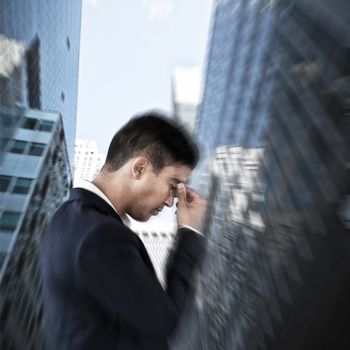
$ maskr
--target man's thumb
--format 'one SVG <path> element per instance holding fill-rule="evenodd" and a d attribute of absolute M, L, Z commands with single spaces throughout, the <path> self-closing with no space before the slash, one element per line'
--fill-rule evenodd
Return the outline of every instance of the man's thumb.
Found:
<path fill-rule="evenodd" d="M 179 203 L 184 204 L 186 199 L 186 191 L 185 187 L 183 183 L 179 183 L 178 185 L 177 183 L 177 195 Z"/>

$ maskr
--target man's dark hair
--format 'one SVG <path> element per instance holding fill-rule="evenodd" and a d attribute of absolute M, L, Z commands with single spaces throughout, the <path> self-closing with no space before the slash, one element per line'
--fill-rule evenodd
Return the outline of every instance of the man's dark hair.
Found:
<path fill-rule="evenodd" d="M 155 172 L 159 173 L 164 167 L 175 163 L 189 166 L 192 170 L 198 162 L 198 148 L 184 128 L 161 113 L 152 111 L 134 117 L 114 135 L 109 147 L 105 165 L 103 166 L 103 170 L 110 172 L 116 171 L 120 168 L 129 160 L 136 156 L 143 155 L 149 158 Z"/>

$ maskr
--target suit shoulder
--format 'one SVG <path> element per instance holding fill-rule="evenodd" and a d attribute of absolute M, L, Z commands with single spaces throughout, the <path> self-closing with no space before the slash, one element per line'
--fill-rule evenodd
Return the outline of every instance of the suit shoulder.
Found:
<path fill-rule="evenodd" d="M 133 231 L 120 221 L 110 217 L 104 217 L 103 220 L 93 222 L 89 228 L 89 238 L 92 239 L 104 240 L 109 239 L 115 240 L 122 241 L 126 243 L 131 243 L 138 244 L 138 237 Z"/>
<path fill-rule="evenodd" d="M 73 241 L 77 243 L 82 242 L 87 240 L 91 241 L 114 240 L 114 241 L 118 240 L 125 241 L 136 244 L 138 239 L 137 235 L 126 226 L 117 215 L 112 215 L 97 205 L 82 200 L 76 199 L 65 202 L 57 211 L 52 219 L 47 232 L 53 237 L 62 239 L 63 237 L 71 242 Z"/>

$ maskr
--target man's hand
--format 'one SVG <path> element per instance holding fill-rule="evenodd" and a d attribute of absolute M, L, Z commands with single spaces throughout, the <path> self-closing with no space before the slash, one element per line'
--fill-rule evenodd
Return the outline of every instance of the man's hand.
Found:
<path fill-rule="evenodd" d="M 186 225 L 200 231 L 202 230 L 202 225 L 203 217 L 205 213 L 207 205 L 207 201 L 201 197 L 198 193 L 193 190 L 189 188 L 186 188 L 184 184 L 182 183 L 177 185 L 177 195 L 178 199 L 177 210 L 177 221 L 178 225 Z"/>

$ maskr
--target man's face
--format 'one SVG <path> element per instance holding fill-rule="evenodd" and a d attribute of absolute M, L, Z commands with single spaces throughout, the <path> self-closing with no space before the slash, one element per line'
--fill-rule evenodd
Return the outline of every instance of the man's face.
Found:
<path fill-rule="evenodd" d="M 137 185 L 137 198 L 128 208 L 127 213 L 136 220 L 141 221 L 146 221 L 153 215 L 157 215 L 162 210 L 164 206 L 172 207 L 174 203 L 174 198 L 177 197 L 176 190 L 177 183 L 185 183 L 191 171 L 190 167 L 183 165 L 173 165 L 164 167 L 157 175 L 153 170 L 151 164 L 148 164 L 141 179 Z"/>

